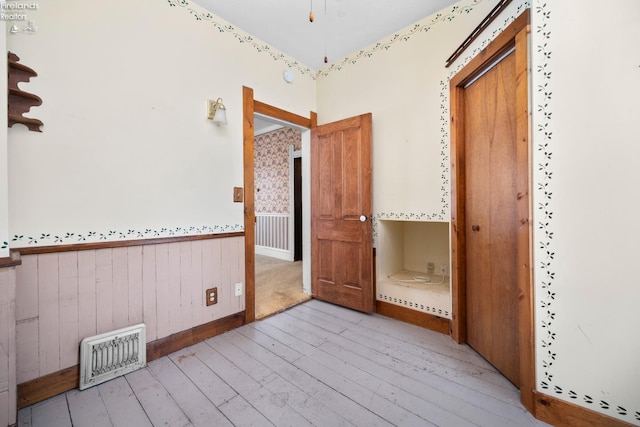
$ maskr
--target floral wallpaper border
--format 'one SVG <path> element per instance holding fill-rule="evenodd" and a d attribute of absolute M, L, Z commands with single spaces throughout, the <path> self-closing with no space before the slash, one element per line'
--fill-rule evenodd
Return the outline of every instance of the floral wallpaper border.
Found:
<path fill-rule="evenodd" d="M 431 306 L 405 299 L 389 296 L 380 292 L 378 295 L 378 300 L 387 302 L 402 306 L 408 307 L 412 309 L 420 311 L 449 319 L 451 319 L 451 315 L 450 311 L 441 307 Z"/>
<path fill-rule="evenodd" d="M 208 234 L 218 234 L 244 231 L 244 226 L 239 224 L 231 225 L 195 226 L 168 228 L 136 230 L 131 228 L 126 231 L 109 230 L 105 231 L 90 231 L 82 233 L 75 233 L 71 232 L 61 233 L 42 233 L 30 235 L 13 235 L 11 242 L 3 241 L 0 248 L 5 249 L 11 247 L 18 247 L 26 245 L 31 246 L 86 243 L 91 243 L 103 241 L 132 240 Z"/>
<path fill-rule="evenodd" d="M 399 42 L 405 42 L 412 38 L 413 36 L 422 32 L 427 32 L 435 25 L 442 22 L 449 22 L 455 19 L 456 16 L 470 13 L 476 6 L 485 0 L 471 0 L 469 5 L 454 5 L 447 13 L 437 13 L 427 24 L 415 24 L 403 33 L 396 33 L 385 41 L 381 41 L 367 48 L 348 55 L 338 62 L 332 64 L 318 71 L 318 76 L 327 76 L 332 72 L 341 70 L 346 66 L 354 64 L 362 59 L 371 57 L 378 52 L 389 50 L 395 44 Z"/>
<path fill-rule="evenodd" d="M 251 45 L 257 51 L 268 55 L 274 60 L 284 62 L 287 67 L 295 69 L 303 75 L 307 75 L 314 80 L 321 76 L 328 76 L 331 72 L 340 71 L 346 66 L 354 64 L 362 59 L 370 57 L 379 52 L 388 50 L 398 42 L 408 41 L 416 34 L 429 31 L 433 26 L 439 23 L 452 21 L 456 16 L 470 12 L 485 0 L 472 0 L 466 5 L 454 5 L 445 13 L 438 13 L 426 24 L 416 24 L 403 32 L 396 33 L 385 41 L 381 41 L 367 48 L 358 51 L 346 56 L 338 62 L 332 64 L 317 71 L 295 60 L 258 39 L 237 28 L 232 25 L 220 23 L 216 19 L 223 20 L 198 6 L 193 6 L 189 0 L 167 0 L 169 6 L 183 8 L 197 20 L 210 22 L 219 32 L 231 34 L 239 43 Z"/>

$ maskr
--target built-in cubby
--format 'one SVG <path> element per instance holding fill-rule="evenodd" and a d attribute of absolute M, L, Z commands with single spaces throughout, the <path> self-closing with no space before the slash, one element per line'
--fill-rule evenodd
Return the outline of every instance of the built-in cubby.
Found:
<path fill-rule="evenodd" d="M 449 223 L 443 222 L 388 220 L 379 220 L 378 226 L 376 251 L 377 263 L 377 300 L 382 301 L 418 311 L 449 319 L 451 318 L 450 263 L 450 250 Z"/>

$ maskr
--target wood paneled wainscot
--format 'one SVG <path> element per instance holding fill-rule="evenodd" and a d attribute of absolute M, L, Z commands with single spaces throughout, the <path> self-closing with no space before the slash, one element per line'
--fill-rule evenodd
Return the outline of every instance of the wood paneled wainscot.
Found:
<path fill-rule="evenodd" d="M 167 341 L 172 339 L 183 340 L 188 346 L 194 335 L 206 335 L 205 326 L 217 331 L 216 321 L 228 324 L 231 317 L 238 326 L 244 322 L 245 296 L 234 297 L 234 283 L 244 282 L 244 233 L 235 233 L 207 237 L 168 239 L 157 242 L 128 242 L 123 245 L 96 244 L 78 245 L 60 251 L 32 248 L 22 250 L 22 265 L 16 268 L 16 319 L 18 406 L 22 407 L 64 390 L 53 390 L 43 396 L 33 396 L 33 390 L 47 387 L 43 378 L 65 377 L 66 389 L 75 388 L 79 361 L 79 343 L 83 338 L 142 322 L 146 323 L 148 348 L 175 348 Z M 218 304 L 207 307 L 204 300 L 205 289 L 218 287 Z"/>
<path fill-rule="evenodd" d="M 16 380 L 15 367 L 16 363 L 15 314 L 15 265 L 10 258 L 0 258 L 0 426 L 13 425 L 16 421 Z"/>

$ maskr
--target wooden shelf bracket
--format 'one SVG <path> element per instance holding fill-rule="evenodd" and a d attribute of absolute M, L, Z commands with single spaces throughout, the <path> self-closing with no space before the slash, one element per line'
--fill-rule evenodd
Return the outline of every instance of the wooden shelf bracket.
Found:
<path fill-rule="evenodd" d="M 38 106 L 42 104 L 42 99 L 35 95 L 22 90 L 18 88 L 18 83 L 29 81 L 31 77 L 37 76 L 36 72 L 30 68 L 24 65 L 19 63 L 19 57 L 12 52 L 8 52 L 8 127 L 12 127 L 16 123 L 24 124 L 31 131 L 42 132 L 40 128 L 44 122 L 34 118 L 24 117 L 23 114 L 28 112 L 33 106 Z"/>

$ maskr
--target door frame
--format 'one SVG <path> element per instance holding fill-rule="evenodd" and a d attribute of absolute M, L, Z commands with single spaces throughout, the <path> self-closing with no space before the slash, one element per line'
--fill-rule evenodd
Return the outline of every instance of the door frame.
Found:
<path fill-rule="evenodd" d="M 317 114 L 311 110 L 309 118 L 304 117 L 259 101 L 255 99 L 253 89 L 243 85 L 243 159 L 244 171 L 243 176 L 244 184 L 244 224 L 245 246 L 245 302 L 244 323 L 250 323 L 255 321 L 255 202 L 254 192 L 255 188 L 254 181 L 255 176 L 254 153 L 254 114 L 259 114 L 290 123 L 297 126 L 310 129 L 317 126 Z"/>
<path fill-rule="evenodd" d="M 532 414 L 534 409 L 535 372 L 534 317 L 533 303 L 532 228 L 531 153 L 530 138 L 528 36 L 530 32 L 530 11 L 526 10 L 450 80 L 451 136 L 451 243 L 452 269 L 451 274 L 452 306 L 452 338 L 459 343 L 466 343 L 466 262 L 465 209 L 465 151 L 464 86 L 482 75 L 490 65 L 511 49 L 515 48 L 516 74 L 516 176 L 518 225 L 517 236 L 517 284 L 519 297 L 518 306 L 519 355 L 521 383 L 521 402 Z"/>

